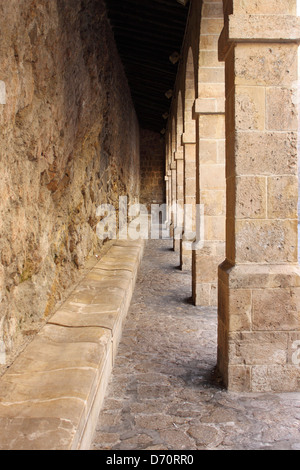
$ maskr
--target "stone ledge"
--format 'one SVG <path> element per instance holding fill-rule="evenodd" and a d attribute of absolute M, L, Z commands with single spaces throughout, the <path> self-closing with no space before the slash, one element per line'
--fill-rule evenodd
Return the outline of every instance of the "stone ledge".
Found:
<path fill-rule="evenodd" d="M 300 18 L 290 15 L 231 15 L 229 18 L 229 41 L 238 42 L 250 41 L 285 42 L 294 42 L 299 43 L 300 39 Z"/>
<path fill-rule="evenodd" d="M 130 303 L 145 242 L 137 241 L 117 241 L 90 271 L 67 300 L 60 308 L 0 380 L 0 450 L 80 450 L 89 449 L 122 332 L 122 328 Z"/>
<path fill-rule="evenodd" d="M 220 62 L 224 61 L 232 45 L 240 43 L 300 43 L 300 18 L 292 15 L 230 15 L 220 35 L 218 49 L 218 57 Z"/>

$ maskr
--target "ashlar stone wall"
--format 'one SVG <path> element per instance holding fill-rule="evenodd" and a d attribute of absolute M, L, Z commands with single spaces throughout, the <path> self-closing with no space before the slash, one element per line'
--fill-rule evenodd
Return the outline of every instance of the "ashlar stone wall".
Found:
<path fill-rule="evenodd" d="M 194 200 L 204 209 L 201 217 L 196 218 L 196 231 L 200 236 L 200 243 L 189 244 L 193 259 L 192 279 L 194 303 L 201 306 L 218 305 L 218 369 L 225 384 L 230 390 L 248 392 L 296 392 L 300 387 L 299 345 L 300 331 L 300 273 L 298 259 L 298 152 L 299 145 L 298 90 L 298 49 L 300 41 L 300 19 L 297 15 L 297 0 L 226 0 L 222 2 L 213 0 L 191 0 L 189 17 L 167 132 L 168 151 L 167 174 L 173 169 L 173 156 L 179 156 L 183 147 L 184 187 L 184 203 Z M 173 118 L 178 119 L 178 104 L 183 96 L 183 126 L 175 125 L 175 130 L 182 134 L 174 136 Z M 181 256 L 190 268 L 190 258 L 184 238 L 187 221 L 185 212 Z M 172 206 L 178 197 L 168 189 L 168 202 Z"/>

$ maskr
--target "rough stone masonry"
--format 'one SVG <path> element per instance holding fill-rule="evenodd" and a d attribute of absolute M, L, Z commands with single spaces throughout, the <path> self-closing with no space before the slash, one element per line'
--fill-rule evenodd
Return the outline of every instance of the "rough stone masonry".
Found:
<path fill-rule="evenodd" d="M 1 46 L 0 51 L 1 72 L 0 77 L 0 191 L 1 195 L 0 206 L 0 325 L 8 359 L 11 353 L 31 337 L 52 312 L 56 304 L 65 297 L 67 288 L 75 283 L 87 257 L 101 248 L 96 235 L 96 207 L 104 203 L 116 204 L 119 195 L 129 196 L 129 203 L 139 196 L 139 129 L 126 78 L 116 48 L 112 32 L 106 17 L 104 0 L 49 1 L 45 0 L 12 0 L 0 3 Z"/>

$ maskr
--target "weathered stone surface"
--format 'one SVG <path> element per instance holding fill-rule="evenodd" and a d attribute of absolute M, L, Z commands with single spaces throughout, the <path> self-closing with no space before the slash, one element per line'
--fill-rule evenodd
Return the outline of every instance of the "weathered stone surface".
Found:
<path fill-rule="evenodd" d="M 96 236 L 96 209 L 101 203 L 115 204 L 119 195 L 128 196 L 129 204 L 139 196 L 139 128 L 123 68 L 117 53 L 112 32 L 105 13 L 105 5 L 102 0 L 66 1 L 61 2 L 14 0 L 0 4 L 0 25 L 2 40 L 0 55 L 1 69 L 0 158 L 1 230 L 0 249 L 0 311 L 1 339 L 5 341 L 7 362 L 10 363 L 16 351 L 27 342 L 29 332 L 37 332 L 53 312 L 57 303 L 65 299 L 69 293 L 67 289 L 79 280 L 88 257 L 99 252 L 102 242 Z"/>
<path fill-rule="evenodd" d="M 258 42 L 263 40 L 273 42 L 283 42 L 287 41 L 294 42 L 300 42 L 300 21 L 296 16 L 290 15 L 274 14 L 273 12 L 270 14 L 262 14 L 256 10 L 254 15 L 249 14 L 239 15 L 234 15 L 230 16 L 229 27 L 229 37 L 230 41 L 249 41 Z"/>
<path fill-rule="evenodd" d="M 92 279 L 88 278 L 78 285 L 68 301 L 61 307 L 0 379 L 0 419 L 3 424 L 4 436 L 0 433 L 0 449 L 30 449 L 35 450 L 54 449 L 83 449 L 89 447 L 95 424 L 103 399 L 106 386 L 116 353 L 122 332 L 122 327 L 130 302 L 136 274 L 143 251 L 143 243 L 135 244 L 132 251 L 130 242 L 125 242 L 113 252 L 119 252 L 118 260 L 122 263 L 122 254 L 126 261 L 131 249 L 135 270 L 130 271 L 130 279 L 123 276 L 123 271 L 109 271 L 111 282 L 126 281 L 127 285 L 121 288 L 109 287 L 109 276 L 104 274 L 94 265 L 89 274 Z M 112 259 L 109 251 L 101 258 L 104 265 L 106 258 Z M 55 425 L 59 430 L 55 435 Z"/>

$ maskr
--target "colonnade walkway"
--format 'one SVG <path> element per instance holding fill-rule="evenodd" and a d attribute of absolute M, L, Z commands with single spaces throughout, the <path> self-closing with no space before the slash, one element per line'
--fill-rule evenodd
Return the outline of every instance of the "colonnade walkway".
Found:
<path fill-rule="evenodd" d="M 147 243 L 134 294 L 128 315 L 113 372 L 111 377 L 91 449 L 96 450 L 191 450 L 204 449 L 235 450 L 259 449 L 282 450 L 300 450 L 300 393 L 284 394 L 240 394 L 230 393 L 223 389 L 215 372 L 217 341 L 217 312 L 215 308 L 194 307 L 191 301 L 191 274 L 179 271 L 178 253 L 172 252 L 172 240 L 152 240 Z"/>

